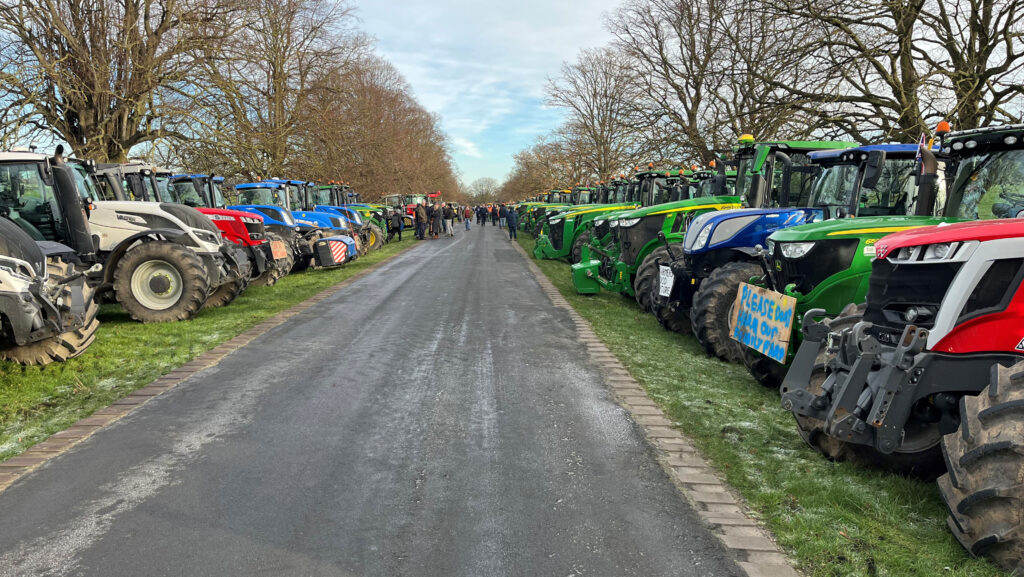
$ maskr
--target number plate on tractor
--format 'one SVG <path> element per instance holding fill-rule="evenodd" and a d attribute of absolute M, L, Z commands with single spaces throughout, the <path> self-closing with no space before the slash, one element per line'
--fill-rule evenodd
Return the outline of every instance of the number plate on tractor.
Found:
<path fill-rule="evenodd" d="M 275 260 L 287 258 L 287 251 L 285 245 L 283 241 L 273 240 L 275 241 L 271 241 L 271 250 L 272 256 Z"/>
<path fill-rule="evenodd" d="M 670 297 L 674 282 L 674 275 L 671 268 L 663 265 L 659 265 L 659 296 L 666 297 Z"/>
<path fill-rule="evenodd" d="M 729 322 L 731 337 L 745 346 L 753 349 L 781 363 L 785 363 L 795 314 L 796 299 L 758 286 L 740 283 L 731 312 Z"/>

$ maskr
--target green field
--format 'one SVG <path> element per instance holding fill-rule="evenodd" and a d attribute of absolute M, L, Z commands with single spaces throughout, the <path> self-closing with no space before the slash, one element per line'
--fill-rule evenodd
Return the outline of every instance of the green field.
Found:
<path fill-rule="evenodd" d="M 944 507 L 935 484 L 907 479 L 846 464 L 828 462 L 804 444 L 796 432 L 791 414 L 781 408 L 778 393 L 757 385 L 744 368 L 707 357 L 694 338 L 664 331 L 651 315 L 643 313 L 632 299 L 605 292 L 592 296 L 578 295 L 573 288 L 568 264 L 558 261 L 534 261 L 643 387 L 734 488 L 742 494 L 754 516 L 761 520 L 803 571 L 812 576 L 991 576 L 1004 574 L 986 561 L 971 558 L 947 531 Z M 521 234 L 519 243 L 530 254 L 534 244 L 529 234 Z"/>
<path fill-rule="evenodd" d="M 118 305 L 105 305 L 100 312 L 101 325 L 94 342 L 84 354 L 68 361 L 43 367 L 25 367 L 0 360 L 0 460 L 6 460 L 98 409 L 107 406 L 164 374 L 243 332 L 259 322 L 308 298 L 401 251 L 413 246 L 416 241 L 408 236 L 402 243 L 393 242 L 341 268 L 307 271 L 288 275 L 274 286 L 250 288 L 227 307 L 204 311 L 196 318 L 187 322 L 151 324 L 144 325 L 131 320 Z"/>

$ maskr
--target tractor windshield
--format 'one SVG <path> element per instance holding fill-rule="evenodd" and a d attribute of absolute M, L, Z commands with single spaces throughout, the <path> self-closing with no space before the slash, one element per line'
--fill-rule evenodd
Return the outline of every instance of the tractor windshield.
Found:
<path fill-rule="evenodd" d="M 239 190 L 239 200 L 241 204 L 255 204 L 283 206 L 282 196 L 279 190 L 270 188 L 264 188 L 249 188 Z"/>
<path fill-rule="evenodd" d="M 170 190 L 173 200 L 177 203 L 192 207 L 204 207 L 204 202 L 202 196 L 196 188 L 193 179 L 189 178 L 187 179 L 175 181 L 170 184 Z"/>
<path fill-rule="evenodd" d="M 850 205 L 850 198 L 856 185 L 859 170 L 857 165 L 849 164 L 836 164 L 824 168 L 816 182 L 811 194 L 813 207 L 845 207 Z"/>
<path fill-rule="evenodd" d="M 591 201 L 591 191 L 579 191 L 578 197 L 577 204 L 589 204 Z"/>
<path fill-rule="evenodd" d="M 887 158 L 878 181 L 873 188 L 862 187 L 856 213 L 861 216 L 905 215 L 913 213 L 913 203 L 916 197 L 916 185 L 914 181 L 914 175 L 917 164 L 913 158 Z M 813 187 L 812 196 L 812 207 L 851 207 L 851 198 L 857 188 L 861 173 L 859 164 L 835 164 L 823 168 Z"/>
<path fill-rule="evenodd" d="M 216 181 L 211 183 L 211 187 L 213 208 L 221 208 L 226 207 L 227 203 L 223 195 L 221 188 L 220 183 Z"/>
<path fill-rule="evenodd" d="M 313 190 L 313 205 L 332 205 L 333 203 L 331 196 L 331 188 L 322 188 Z"/>
<path fill-rule="evenodd" d="M 649 197 L 651 200 L 651 205 L 656 205 L 665 203 L 670 201 L 671 197 L 672 189 L 667 178 L 653 178 L 652 185 L 652 193 Z"/>
<path fill-rule="evenodd" d="M 426 201 L 426 197 L 423 195 L 408 195 L 404 198 L 406 198 L 406 204 L 418 204 Z"/>
<path fill-rule="evenodd" d="M 957 163 L 956 174 L 948 194 L 949 200 L 946 210 L 946 215 L 969 219 L 988 219 L 1024 216 L 1024 153 L 1024 149 L 994 151 L 964 158 Z"/>
<path fill-rule="evenodd" d="M 52 187 L 43 180 L 41 172 L 43 165 L 39 163 L 12 164 L 0 165 L 0 216 L 4 216 L 16 223 L 36 240 L 58 240 L 62 214 Z"/>
<path fill-rule="evenodd" d="M 752 178 L 751 172 L 754 159 L 749 156 L 739 157 L 738 164 L 736 182 L 736 190 L 742 195 L 746 195 L 748 192 Z"/>
<path fill-rule="evenodd" d="M 72 172 L 81 198 L 92 200 L 100 200 L 101 196 L 92 178 L 87 173 L 85 167 L 79 164 L 74 164 Z"/>
<path fill-rule="evenodd" d="M 290 210 L 295 211 L 300 211 L 304 210 L 302 192 L 299 186 L 287 184 L 288 196 L 288 205 Z"/>

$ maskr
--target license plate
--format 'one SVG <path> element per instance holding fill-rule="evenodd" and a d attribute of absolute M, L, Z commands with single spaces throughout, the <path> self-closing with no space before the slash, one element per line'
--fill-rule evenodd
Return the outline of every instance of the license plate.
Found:
<path fill-rule="evenodd" d="M 669 266 L 659 265 L 659 296 L 666 297 L 670 297 L 674 282 L 674 275 L 671 268 Z"/>
<path fill-rule="evenodd" d="M 287 251 L 285 245 L 283 241 L 273 240 L 275 241 L 271 241 L 271 249 L 272 257 L 276 260 L 281 259 L 285 259 L 287 256 Z"/>

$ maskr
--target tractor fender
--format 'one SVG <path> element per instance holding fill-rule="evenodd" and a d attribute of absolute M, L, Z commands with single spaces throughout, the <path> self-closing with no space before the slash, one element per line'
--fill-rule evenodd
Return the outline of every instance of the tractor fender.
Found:
<path fill-rule="evenodd" d="M 188 236 L 183 230 L 158 228 L 137 233 L 124 239 L 109 252 L 104 260 L 103 285 L 112 285 L 117 264 L 127 251 L 141 239 L 156 240 L 164 240 L 174 242 L 188 246 Z"/>

